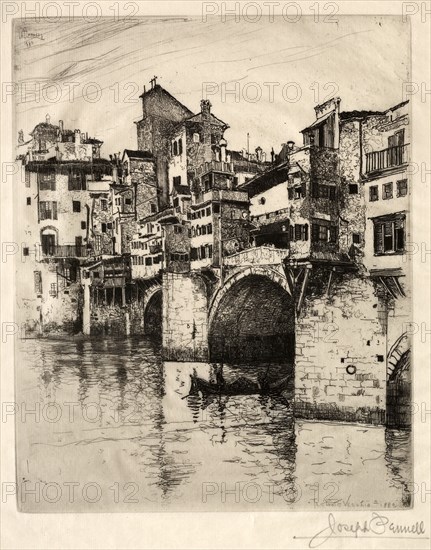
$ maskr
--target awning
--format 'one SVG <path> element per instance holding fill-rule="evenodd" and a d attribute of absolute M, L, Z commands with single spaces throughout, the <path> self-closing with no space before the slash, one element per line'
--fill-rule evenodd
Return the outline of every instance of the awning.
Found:
<path fill-rule="evenodd" d="M 315 120 L 312 124 L 301 131 L 301 133 L 305 132 L 318 126 L 322 123 L 332 115 L 334 114 L 334 111 L 331 111 L 327 113 L 327 114 L 320 117 Z"/>

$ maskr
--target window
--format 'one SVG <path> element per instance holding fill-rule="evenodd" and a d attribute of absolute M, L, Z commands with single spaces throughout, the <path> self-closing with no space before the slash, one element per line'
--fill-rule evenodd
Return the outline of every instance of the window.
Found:
<path fill-rule="evenodd" d="M 206 235 L 207 231 L 207 227 L 208 226 L 204 225 L 203 224 L 202 229 L 201 231 L 202 235 Z"/>
<path fill-rule="evenodd" d="M 318 240 L 320 241 L 324 241 L 324 242 L 328 241 L 328 228 L 325 226 L 319 225 L 318 228 Z"/>
<path fill-rule="evenodd" d="M 289 200 L 293 200 L 294 198 L 294 189 L 295 188 L 292 187 L 288 188 L 288 198 Z"/>
<path fill-rule="evenodd" d="M 177 225 L 175 225 L 174 228 L 174 232 L 175 234 L 179 234 L 182 233 L 182 227 Z"/>
<path fill-rule="evenodd" d="M 102 212 L 107 210 L 107 200 L 105 199 L 101 199 L 100 203 L 101 207 Z"/>
<path fill-rule="evenodd" d="M 93 277 L 95 278 L 99 278 L 99 272 L 97 271 L 93 271 Z"/>
<path fill-rule="evenodd" d="M 183 151 L 183 143 L 181 138 L 178 143 L 178 154 L 181 155 L 182 155 Z"/>
<path fill-rule="evenodd" d="M 173 201 L 173 205 L 176 209 L 179 205 L 179 199 L 177 198 L 176 197 Z"/>
<path fill-rule="evenodd" d="M 106 233 L 107 228 L 107 224 L 106 223 L 102 223 L 101 225 L 101 229 L 102 233 Z"/>
<path fill-rule="evenodd" d="M 323 185 L 319 185 L 318 190 L 318 197 L 321 198 L 325 198 L 333 200 L 335 199 L 336 192 L 335 191 L 335 186 Z M 304 195 L 305 197 L 305 192 Z"/>
<path fill-rule="evenodd" d="M 397 197 L 402 197 L 407 195 L 407 181 L 406 179 L 404 180 L 397 181 Z"/>
<path fill-rule="evenodd" d="M 358 194 L 358 184 L 349 184 L 349 194 Z"/>
<path fill-rule="evenodd" d="M 374 227 L 374 251 L 375 255 L 395 253 L 399 253 L 404 251 L 405 241 L 405 214 L 396 214 L 392 215 L 373 219 Z"/>
<path fill-rule="evenodd" d="M 369 191 L 369 200 L 372 201 L 377 201 L 379 197 L 379 189 L 377 185 L 372 185 L 374 186 L 370 186 Z"/>
<path fill-rule="evenodd" d="M 152 264 L 152 258 L 150 257 L 146 257 L 145 260 L 145 265 L 147 266 L 151 266 Z"/>
<path fill-rule="evenodd" d="M 219 214 L 220 212 L 220 205 L 218 204 L 214 204 L 213 207 L 213 211 L 215 214 Z"/>
<path fill-rule="evenodd" d="M 300 199 L 304 197 L 303 190 L 302 186 L 296 186 L 298 187 L 294 187 L 294 198 L 296 199 Z"/>
<path fill-rule="evenodd" d="M 23 247 L 23 256 L 29 256 L 29 248 L 27 247 Z"/>
<path fill-rule="evenodd" d="M 289 234 L 290 240 L 294 240 L 295 241 L 300 240 L 307 241 L 308 239 L 308 224 L 295 224 L 294 226 L 290 226 L 289 229 Z"/>
<path fill-rule="evenodd" d="M 157 210 L 156 204 L 152 203 L 150 203 L 150 207 L 151 213 L 155 213 Z"/>
<path fill-rule="evenodd" d="M 211 207 L 207 207 L 206 210 L 206 215 L 209 216 L 211 215 Z"/>
<path fill-rule="evenodd" d="M 312 242 L 324 242 L 335 243 L 337 238 L 337 230 L 336 226 L 326 223 L 319 222 L 321 223 L 312 223 Z"/>
<path fill-rule="evenodd" d="M 265 197 L 261 197 L 259 200 L 259 204 L 263 205 L 267 202 L 266 201 Z"/>
<path fill-rule="evenodd" d="M 178 155 L 178 145 L 176 141 L 173 144 L 173 155 L 176 156 Z"/>
<path fill-rule="evenodd" d="M 177 176 L 174 176 L 173 178 L 173 182 L 174 186 L 177 185 L 181 185 L 181 175 Z"/>
<path fill-rule="evenodd" d="M 127 205 L 131 205 L 132 203 L 132 199 L 130 198 L 125 198 L 125 204 Z"/>
<path fill-rule="evenodd" d="M 55 181 L 55 174 L 40 174 L 39 177 L 39 188 L 41 191 L 44 190 L 53 190 L 53 192 L 56 188 Z"/>
<path fill-rule="evenodd" d="M 207 232 L 208 234 L 212 234 L 212 225 L 211 223 L 207 225 Z"/>
<path fill-rule="evenodd" d="M 353 233 L 352 238 L 353 243 L 355 244 L 359 244 L 360 242 L 360 234 L 356 233 Z"/>
<path fill-rule="evenodd" d="M 393 184 L 391 183 L 386 183 L 388 184 L 383 184 L 383 198 L 384 200 L 393 198 Z"/>
<path fill-rule="evenodd" d="M 86 182 L 85 175 L 80 173 L 75 173 L 77 174 L 71 173 L 73 174 L 69 174 L 68 185 L 68 190 L 86 190 Z"/>
<path fill-rule="evenodd" d="M 73 212 L 76 213 L 80 213 L 81 211 L 81 205 L 80 201 L 73 201 Z"/>
<path fill-rule="evenodd" d="M 398 131 L 393 135 L 388 137 L 388 148 L 405 145 L 404 144 L 404 129 L 402 129 Z"/>
<path fill-rule="evenodd" d="M 31 205 L 31 197 L 27 197 L 26 201 L 27 205 Z"/>
<path fill-rule="evenodd" d="M 110 230 L 112 229 L 112 222 L 108 222 L 106 225 L 107 225 L 107 229 L 111 229 Z"/>
<path fill-rule="evenodd" d="M 30 172 L 27 170 L 25 170 L 25 185 L 26 187 L 30 187 Z"/>
<path fill-rule="evenodd" d="M 81 229 L 84 230 L 86 229 L 86 223 L 85 221 L 81 221 Z"/>
<path fill-rule="evenodd" d="M 51 283 L 50 288 L 49 294 L 53 297 L 56 297 L 57 295 L 57 284 L 55 283 Z"/>
<path fill-rule="evenodd" d="M 39 206 L 39 210 L 40 220 L 53 219 L 57 220 L 57 202 L 55 201 L 40 201 Z"/>
<path fill-rule="evenodd" d="M 199 143 L 200 141 L 200 137 L 198 133 L 194 133 L 193 136 L 193 142 L 195 143 Z"/>
<path fill-rule="evenodd" d="M 42 278 L 41 271 L 34 271 L 34 290 L 36 294 L 42 294 Z"/>

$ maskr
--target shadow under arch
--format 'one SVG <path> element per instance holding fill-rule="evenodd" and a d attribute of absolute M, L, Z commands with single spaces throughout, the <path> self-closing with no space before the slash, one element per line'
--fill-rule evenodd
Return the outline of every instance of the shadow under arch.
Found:
<path fill-rule="evenodd" d="M 162 290 L 163 289 L 159 288 L 151 295 L 145 305 L 144 316 L 144 332 L 148 335 L 161 337 L 162 331 L 162 321 L 163 299 L 163 295 Z"/>
<path fill-rule="evenodd" d="M 213 302 L 210 313 L 208 341 L 210 361 L 239 364 L 260 363 L 293 363 L 295 350 L 295 312 L 292 298 L 278 278 L 270 277 L 263 273 L 250 272 L 230 282 L 222 290 Z"/>

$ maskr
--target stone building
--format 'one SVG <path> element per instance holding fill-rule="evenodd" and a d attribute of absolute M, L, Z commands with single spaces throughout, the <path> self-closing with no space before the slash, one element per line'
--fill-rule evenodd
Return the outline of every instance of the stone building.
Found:
<path fill-rule="evenodd" d="M 171 150 L 171 140 L 174 128 L 180 123 L 194 114 L 153 79 L 149 90 L 144 89 L 144 93 L 140 96 L 142 100 L 142 119 L 137 122 L 137 138 L 138 150 L 150 152 L 154 156 L 156 168 L 157 182 L 159 190 L 158 199 L 158 209 L 162 209 L 169 205 L 169 184 L 168 167 Z"/>
<path fill-rule="evenodd" d="M 31 133 L 32 139 L 25 143 L 26 149 L 19 157 L 22 167 L 22 177 L 19 183 L 19 209 L 24 212 L 22 223 L 17 226 L 18 240 L 22 249 L 22 271 L 20 299 L 18 306 L 18 317 L 28 331 L 45 332 L 60 330 L 75 331 L 80 330 L 82 310 L 82 297 L 79 266 L 92 251 L 96 240 L 92 225 L 93 203 L 94 193 L 107 193 L 111 179 L 111 163 L 100 157 L 101 141 L 92 138 L 78 130 L 65 130 L 61 120 L 58 125 L 52 125 L 48 115 L 45 122 L 38 124 Z"/>

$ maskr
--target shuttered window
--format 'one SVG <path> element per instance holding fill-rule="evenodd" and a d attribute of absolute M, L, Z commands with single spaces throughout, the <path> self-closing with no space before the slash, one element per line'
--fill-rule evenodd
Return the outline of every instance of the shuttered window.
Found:
<path fill-rule="evenodd" d="M 39 271 L 34 271 L 34 290 L 36 294 L 42 294 L 42 279 L 41 272 Z"/>
<path fill-rule="evenodd" d="M 40 220 L 52 219 L 56 220 L 57 218 L 57 202 L 55 201 L 40 201 L 39 206 L 39 212 Z"/>
<path fill-rule="evenodd" d="M 397 215 L 399 216 L 394 216 L 378 218 L 373 220 L 374 224 L 374 253 L 377 255 L 403 252 L 405 245 L 405 215 Z"/>

